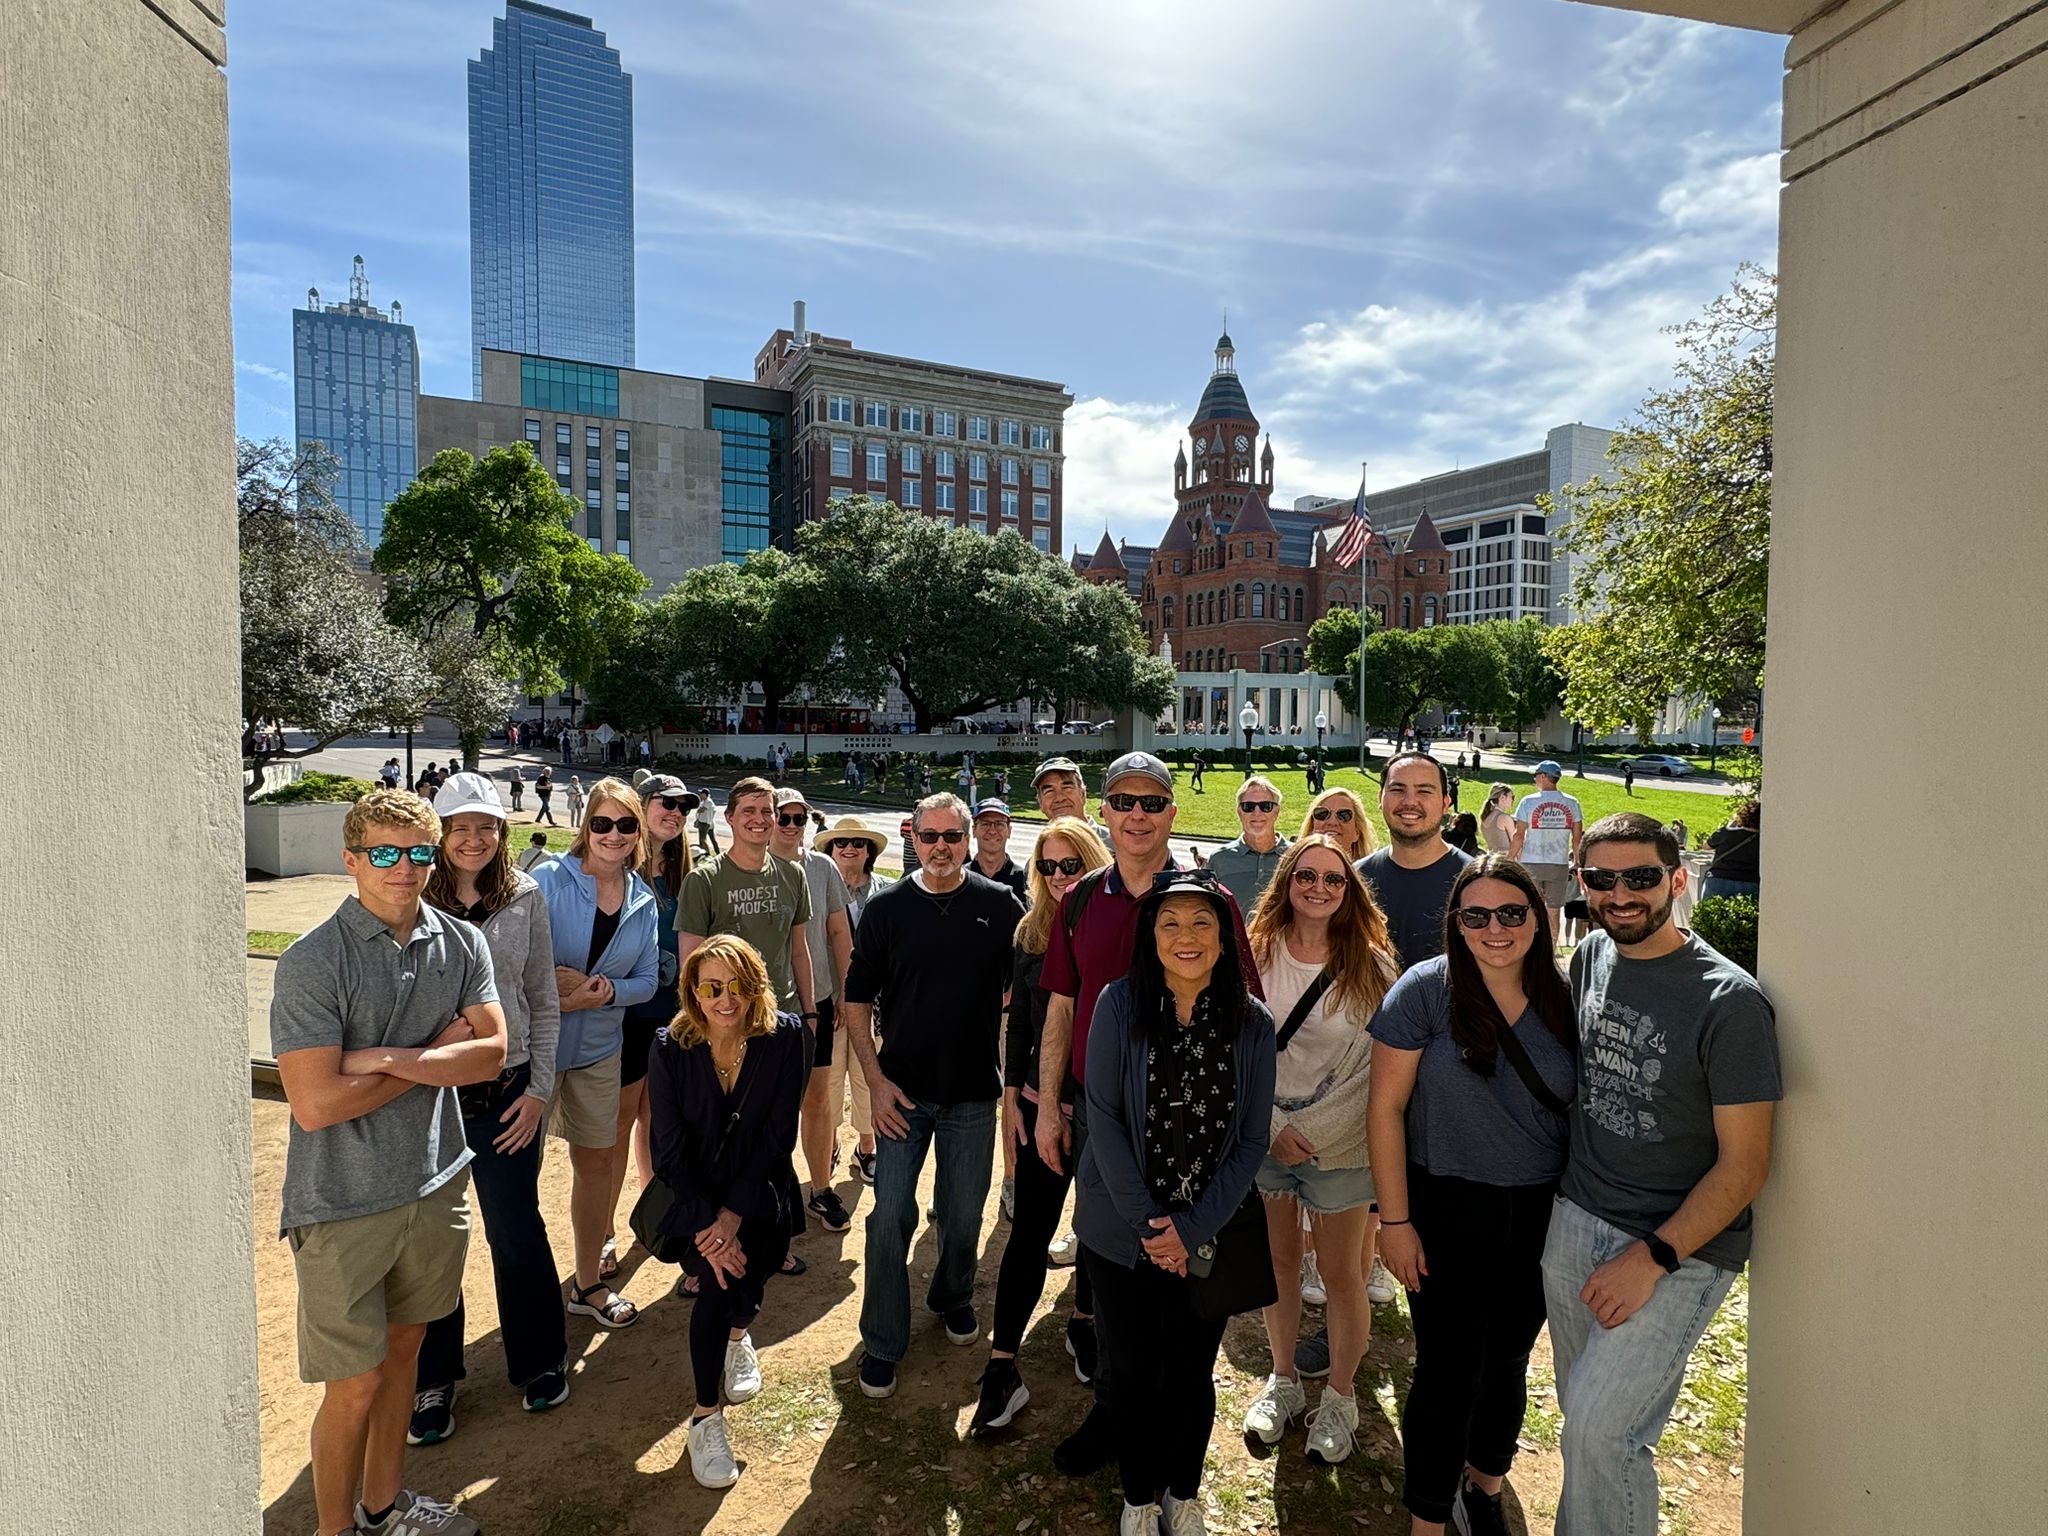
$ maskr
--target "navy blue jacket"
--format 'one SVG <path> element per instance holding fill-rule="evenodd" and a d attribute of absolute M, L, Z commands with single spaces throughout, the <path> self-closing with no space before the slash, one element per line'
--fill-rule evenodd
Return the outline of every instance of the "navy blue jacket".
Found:
<path fill-rule="evenodd" d="M 1275 1031 L 1271 1014 L 1257 998 L 1249 998 L 1233 1053 L 1237 1093 L 1214 1180 L 1185 1212 L 1169 1212 L 1146 1185 L 1143 1139 L 1145 1096 L 1151 1049 L 1137 1027 L 1129 980 L 1121 977 L 1101 993 L 1089 1034 L 1086 1083 L 1088 1140 L 1076 1173 L 1075 1231 L 1089 1249 L 1128 1268 L 1145 1259 L 1140 1240 L 1158 1235 L 1150 1224 L 1154 1217 L 1171 1216 L 1185 1247 L 1191 1251 L 1215 1237 L 1243 1202 L 1268 1151 L 1275 1071 Z"/>
<path fill-rule="evenodd" d="M 650 1051 L 647 1081 L 652 1158 L 656 1172 L 674 1188 L 677 1199 L 663 1228 L 667 1234 L 691 1239 L 715 1220 L 721 1207 L 732 1209 L 745 1222 L 769 1222 L 792 1234 L 802 1228 L 799 1188 L 792 1163 L 802 1096 L 810 1068 L 809 1033 L 796 1014 L 780 1013 L 773 1033 L 750 1038 L 733 1093 L 740 1114 L 721 1155 L 715 1156 L 733 1112 L 717 1079 L 708 1044 L 685 1049 L 671 1041 L 668 1027 L 660 1030 Z"/>

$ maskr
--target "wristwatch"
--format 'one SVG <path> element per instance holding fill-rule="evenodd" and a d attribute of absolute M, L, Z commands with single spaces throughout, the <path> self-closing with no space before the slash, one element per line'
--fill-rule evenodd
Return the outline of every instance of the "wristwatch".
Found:
<path fill-rule="evenodd" d="M 1681 1261 L 1671 1245 L 1653 1232 L 1646 1236 L 1643 1240 L 1652 1258 L 1668 1273 L 1677 1273 L 1681 1266 Z"/>
<path fill-rule="evenodd" d="M 819 1019 L 820 1015 L 816 1012 L 805 1012 L 800 1015 L 801 1019 L 808 1021 L 815 1021 Z"/>

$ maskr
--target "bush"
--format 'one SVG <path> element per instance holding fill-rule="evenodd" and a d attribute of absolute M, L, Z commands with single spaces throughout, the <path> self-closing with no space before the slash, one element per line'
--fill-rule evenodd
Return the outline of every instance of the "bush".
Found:
<path fill-rule="evenodd" d="M 375 783 L 358 778 L 308 770 L 298 780 L 283 786 L 259 802 L 265 804 L 331 803 L 352 803 L 380 786 Z"/>
<path fill-rule="evenodd" d="M 1701 939 L 1752 975 L 1756 975 L 1759 921 L 1759 904 L 1755 898 L 1747 896 L 1718 896 L 1699 900 L 1692 910 L 1691 926 Z"/>

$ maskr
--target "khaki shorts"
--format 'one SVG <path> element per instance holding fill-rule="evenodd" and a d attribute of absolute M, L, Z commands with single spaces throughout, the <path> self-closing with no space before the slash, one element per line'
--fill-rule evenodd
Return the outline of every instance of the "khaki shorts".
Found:
<path fill-rule="evenodd" d="M 1571 882 L 1569 866 L 1565 864 L 1537 863 L 1524 866 L 1541 893 L 1546 906 L 1555 909 L 1561 908 L 1569 898 Z"/>
<path fill-rule="evenodd" d="M 469 1176 L 466 1170 L 429 1195 L 403 1206 L 354 1218 L 303 1225 L 288 1232 L 298 1280 L 298 1338 L 300 1379 L 310 1383 L 347 1379 L 377 1369 L 386 1358 L 390 1325 L 426 1325 L 452 1312 L 460 1299 L 471 1221 L 467 1197 Z"/>
<path fill-rule="evenodd" d="M 621 1089 L 622 1052 L 618 1051 L 586 1067 L 558 1070 L 548 1131 L 576 1148 L 611 1148 L 616 1142 Z"/>

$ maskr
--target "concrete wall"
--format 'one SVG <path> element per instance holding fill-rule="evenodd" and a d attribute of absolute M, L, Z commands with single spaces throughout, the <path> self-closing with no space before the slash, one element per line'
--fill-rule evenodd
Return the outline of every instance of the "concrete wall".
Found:
<path fill-rule="evenodd" d="M 343 828 L 350 804 L 315 802 L 283 805 L 251 804 L 244 807 L 246 868 L 279 877 L 309 874 L 347 874 L 343 858 Z"/>
<path fill-rule="evenodd" d="M 47 740 L 92 744 L 137 772 L 145 808 L 125 858 L 38 857 L 78 835 L 24 822 L 36 797 L 7 796 L 0 839 L 15 855 L 15 877 L 0 883 L 0 993 L 24 1040 L 0 1073 L 0 1380 L 0 1528 L 250 1532 L 258 1522 L 257 1410 L 237 771 L 238 669 L 226 98 L 220 0 L 8 0 L 0 27 L 0 409 L 0 632 L 8 636 L 11 705 L 38 729 L 6 736 L 0 774 L 12 786 L 48 783 Z"/>

